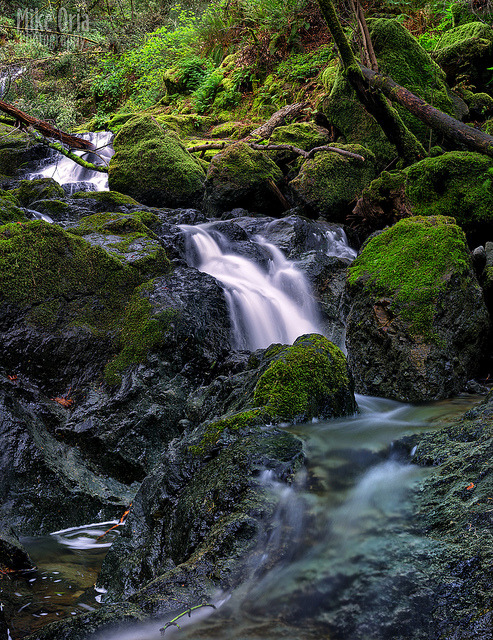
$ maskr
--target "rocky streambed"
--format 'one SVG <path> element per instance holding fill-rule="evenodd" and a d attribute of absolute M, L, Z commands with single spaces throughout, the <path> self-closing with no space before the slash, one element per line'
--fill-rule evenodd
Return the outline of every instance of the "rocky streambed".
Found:
<path fill-rule="evenodd" d="M 125 523 L 106 556 L 96 582 L 103 606 L 45 625 L 35 624 L 30 639 L 111 638 L 115 625 L 152 619 L 151 627 L 128 631 L 130 637 L 153 637 L 177 613 L 199 604 L 228 602 L 202 627 L 185 632 L 190 637 L 231 637 L 232 624 L 238 637 L 425 638 L 490 638 L 488 544 L 491 534 L 489 457 L 491 396 L 453 423 L 424 436 L 428 419 L 403 402 L 438 401 L 465 390 L 488 391 L 473 381 L 487 352 L 489 260 L 485 247 L 473 260 L 464 233 L 453 218 L 440 215 L 408 217 L 370 238 L 361 249 L 357 237 L 333 222 L 309 219 L 306 209 L 292 209 L 278 219 L 237 207 L 219 212 L 219 187 L 206 192 L 215 209 L 171 209 L 112 191 L 66 191 L 50 178 L 23 180 L 20 175 L 1 179 L 0 218 L 0 362 L 1 500 L 2 633 L 15 639 L 26 634 L 16 627 L 16 592 L 6 598 L 11 570 L 29 580 L 34 563 L 18 539 L 103 521 L 117 522 L 128 511 Z M 355 391 L 392 398 L 382 404 L 354 395 Z M 223 189 L 234 199 L 235 185 Z M 140 118 L 126 130 L 144 126 Z"/>

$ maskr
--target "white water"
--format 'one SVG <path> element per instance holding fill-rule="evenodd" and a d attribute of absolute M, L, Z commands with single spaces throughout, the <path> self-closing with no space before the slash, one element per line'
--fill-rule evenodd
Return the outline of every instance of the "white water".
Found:
<path fill-rule="evenodd" d="M 294 263 L 286 259 L 280 250 L 257 235 L 253 241 L 261 247 L 268 260 L 268 270 L 263 269 L 252 260 L 234 253 L 227 239 L 217 231 L 209 232 L 208 224 L 198 226 L 182 225 L 182 229 L 189 234 L 194 251 L 189 251 L 188 260 L 201 271 L 210 274 L 223 285 L 231 320 L 235 348 L 251 350 L 265 348 L 274 343 L 292 344 L 299 336 L 308 333 L 322 333 L 318 308 L 304 275 L 295 267 Z"/>
<path fill-rule="evenodd" d="M 10 83 L 14 82 L 17 78 L 21 76 L 24 71 L 24 68 L 19 66 L 13 66 L 6 69 L 7 70 L 0 71 L 0 99 L 3 99 L 7 96 L 4 96 L 5 91 L 9 88 Z"/>
<path fill-rule="evenodd" d="M 77 164 L 72 160 L 57 152 L 54 157 L 49 159 L 49 164 L 28 175 L 28 179 L 51 177 L 66 189 L 69 194 L 83 190 L 108 191 L 108 174 L 87 169 Z M 108 131 L 80 134 L 80 137 L 91 141 L 95 147 L 95 152 L 75 151 L 76 155 L 80 156 L 87 161 L 97 165 L 107 165 L 114 152 L 112 145 L 113 133 Z"/>

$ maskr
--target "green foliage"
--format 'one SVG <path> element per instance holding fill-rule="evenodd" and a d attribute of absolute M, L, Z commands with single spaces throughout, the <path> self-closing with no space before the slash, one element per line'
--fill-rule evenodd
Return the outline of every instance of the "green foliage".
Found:
<path fill-rule="evenodd" d="M 371 239 L 349 269 L 349 284 L 353 286 L 357 284 L 370 292 L 375 299 L 382 296 L 393 298 L 392 305 L 394 312 L 409 322 L 412 333 L 417 336 L 422 336 L 426 339 L 433 339 L 433 320 L 440 291 L 445 288 L 451 273 L 466 273 L 470 267 L 470 258 L 463 231 L 455 223 L 454 218 L 440 216 L 426 217 L 417 216 L 402 220 L 379 235 Z"/>

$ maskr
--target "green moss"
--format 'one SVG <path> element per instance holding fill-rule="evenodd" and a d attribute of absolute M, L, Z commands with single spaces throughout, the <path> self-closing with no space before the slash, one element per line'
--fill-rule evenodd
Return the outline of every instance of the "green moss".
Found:
<path fill-rule="evenodd" d="M 239 139 L 244 137 L 252 131 L 254 127 L 245 123 L 236 121 L 228 121 L 213 127 L 210 134 L 212 138 L 224 138 Z"/>
<path fill-rule="evenodd" d="M 314 158 L 304 162 L 298 176 L 289 183 L 299 202 L 320 216 L 331 221 L 343 221 L 354 205 L 353 201 L 376 176 L 375 155 L 369 150 L 359 145 L 339 145 L 334 146 L 364 156 L 365 162 L 328 151 L 319 151 Z"/>
<path fill-rule="evenodd" d="M 61 302 L 64 308 L 64 317 L 57 319 L 61 325 L 85 325 L 96 331 L 107 331 L 115 329 L 123 313 L 125 301 L 139 281 L 138 274 L 98 247 L 94 247 L 83 239 L 67 233 L 57 225 L 38 220 L 21 224 L 8 224 L 0 227 L 0 302 L 8 302 L 31 309 L 31 321 L 36 323 L 42 319 L 50 324 L 55 321 L 55 314 Z"/>
<path fill-rule="evenodd" d="M 149 281 L 136 289 L 127 307 L 123 326 L 119 338 L 120 351 L 106 367 L 104 374 L 107 383 L 113 385 L 118 384 L 121 380 L 121 373 L 131 365 L 144 361 L 150 350 L 157 347 L 163 343 L 167 332 L 173 319 L 178 312 L 171 308 L 157 315 L 153 314 L 152 306 L 146 293 L 152 289 L 153 282 Z"/>
<path fill-rule="evenodd" d="M 100 213 L 91 215 L 81 219 L 77 227 L 70 232 L 82 235 L 93 233 L 98 233 L 109 234 L 114 233 L 123 235 L 138 232 L 149 235 L 154 236 L 153 232 L 149 228 L 146 224 L 157 224 L 159 221 L 157 215 L 150 212 L 136 212 L 131 214 L 115 213 Z"/>
<path fill-rule="evenodd" d="M 65 193 L 63 189 L 56 181 L 51 178 L 39 178 L 41 179 L 25 180 L 21 181 L 15 191 L 15 193 L 19 201 L 23 206 L 27 206 L 38 200 L 65 198 Z"/>
<path fill-rule="evenodd" d="M 450 98 L 445 81 L 445 74 L 418 42 L 400 23 L 395 20 L 381 18 L 369 21 L 372 40 L 379 65 L 379 70 L 391 76 L 394 81 L 403 86 L 432 105 L 451 116 L 455 115 L 454 106 Z M 429 128 L 415 117 L 406 109 L 402 107 L 396 108 L 407 127 L 414 133 L 423 144 L 429 142 Z"/>
<path fill-rule="evenodd" d="M 111 160 L 109 168 L 109 180 L 110 188 L 127 194 L 146 204 L 160 206 L 192 206 L 197 203 L 202 194 L 205 173 L 200 165 L 186 150 L 176 133 L 163 127 L 152 117 L 139 117 L 131 120 L 124 125 L 114 140 L 115 154 Z"/>
<path fill-rule="evenodd" d="M 493 161 L 486 156 L 476 153 L 455 151 L 432 158 L 426 158 L 407 169 L 406 193 L 416 214 L 436 216 L 453 214 L 457 221 L 467 232 L 474 231 L 479 223 L 493 223 L 493 192 L 485 186 L 489 170 L 493 165 Z"/>
<path fill-rule="evenodd" d="M 111 190 L 109 191 L 78 192 L 71 196 L 71 198 L 78 199 L 87 199 L 96 201 L 102 205 L 107 210 L 117 207 L 122 207 L 137 206 L 140 204 L 130 196 L 116 191 Z"/>
<path fill-rule="evenodd" d="M 455 46 L 453 47 L 459 46 L 469 39 L 484 39 L 493 42 L 493 37 L 490 26 L 484 22 L 474 21 L 453 28 L 443 33 L 437 48 L 438 52 L 442 51 L 448 47 Z"/>
<path fill-rule="evenodd" d="M 307 151 L 319 146 L 326 145 L 329 141 L 329 135 L 327 131 L 310 122 L 303 122 L 301 123 L 295 123 L 285 126 L 277 127 L 274 131 L 269 141 L 274 144 L 290 144 Z"/>
<path fill-rule="evenodd" d="M 26 217 L 23 211 L 19 207 L 15 205 L 11 198 L 5 197 L 0 197 L 0 224 L 4 224 L 10 222 L 26 221 Z"/>
<path fill-rule="evenodd" d="M 255 388 L 254 397 L 255 406 L 264 408 L 270 416 L 288 420 L 307 420 L 313 417 L 323 415 L 340 415 L 348 412 L 348 407 L 343 405 L 348 399 L 343 395 L 337 400 L 341 390 L 350 388 L 350 383 L 345 358 L 341 351 L 323 336 L 314 334 L 298 338 L 292 346 L 284 349 L 260 378 Z M 351 406 L 349 411 L 354 410 Z"/>
<path fill-rule="evenodd" d="M 369 241 L 359 256 L 350 266 L 348 279 L 350 286 L 363 286 L 374 298 L 391 297 L 393 312 L 409 322 L 411 334 L 429 339 L 433 339 L 433 320 L 440 291 L 446 286 L 448 279 L 452 273 L 466 273 L 470 267 L 470 259 L 463 231 L 455 224 L 455 219 L 439 216 L 434 217 L 415 217 L 402 220 Z"/>
<path fill-rule="evenodd" d="M 369 115 L 361 103 L 356 97 L 354 92 L 340 68 L 338 69 L 330 96 L 324 99 L 319 105 L 319 109 L 324 113 L 328 120 L 343 137 L 343 141 L 352 144 L 360 144 L 374 153 L 379 166 L 383 169 L 397 154 L 394 145 L 389 142 L 382 130 L 373 117 Z"/>
<path fill-rule="evenodd" d="M 239 412 L 212 422 L 208 425 L 199 443 L 188 448 L 192 454 L 202 456 L 214 446 L 226 431 L 237 432 L 248 427 L 263 425 L 270 420 L 269 414 L 262 408 L 258 408 Z"/>

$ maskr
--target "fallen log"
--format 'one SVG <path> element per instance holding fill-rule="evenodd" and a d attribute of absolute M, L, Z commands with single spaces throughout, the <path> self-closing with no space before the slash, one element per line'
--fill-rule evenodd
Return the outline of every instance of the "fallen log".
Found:
<path fill-rule="evenodd" d="M 244 140 L 248 140 L 255 137 L 256 138 L 267 139 L 273 134 L 274 129 L 285 124 L 287 118 L 295 118 L 299 116 L 308 105 L 307 101 L 302 103 L 296 103 L 289 105 L 287 105 L 279 110 L 271 116 L 271 118 L 249 134 Z"/>
<path fill-rule="evenodd" d="M 46 137 L 54 139 L 68 145 L 71 149 L 88 150 L 92 150 L 94 147 L 92 143 L 76 136 L 69 134 L 59 129 L 44 121 L 29 115 L 10 104 L 0 100 L 0 110 L 15 119 L 15 125 L 22 130 L 26 130 L 31 127 Z"/>
<path fill-rule="evenodd" d="M 394 81 L 389 77 L 361 65 L 361 70 L 365 78 L 369 83 L 371 88 L 379 90 L 393 102 L 400 104 L 416 117 L 435 131 L 456 144 L 463 145 L 470 149 L 493 157 L 493 137 L 480 130 L 470 126 L 437 109 Z"/>

